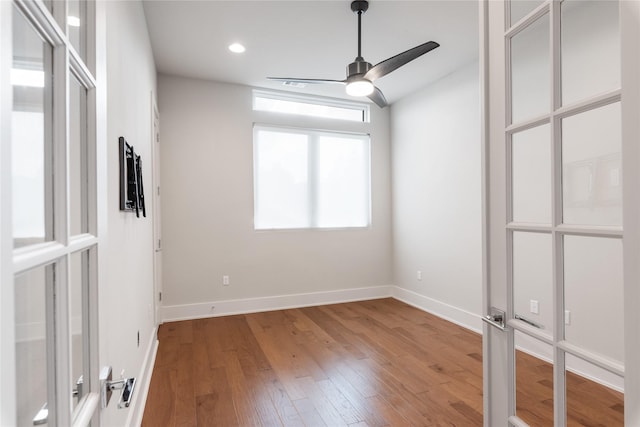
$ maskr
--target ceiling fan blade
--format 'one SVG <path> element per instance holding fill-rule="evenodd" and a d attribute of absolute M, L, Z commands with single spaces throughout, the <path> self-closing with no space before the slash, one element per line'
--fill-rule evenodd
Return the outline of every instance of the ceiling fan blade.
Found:
<path fill-rule="evenodd" d="M 271 77 L 266 78 L 270 80 L 294 83 L 317 84 L 345 84 L 345 81 L 341 80 L 321 79 L 315 79 L 293 78 Z"/>
<path fill-rule="evenodd" d="M 381 108 L 383 108 L 387 106 L 387 101 L 385 97 L 381 91 L 376 87 L 374 87 L 374 91 L 367 97 L 370 99 L 375 103 Z"/>
<path fill-rule="evenodd" d="M 369 80 L 373 81 L 388 74 L 411 61 L 440 46 L 437 42 L 431 41 L 420 45 L 401 53 L 387 59 L 377 64 L 368 71 L 363 77 Z"/>

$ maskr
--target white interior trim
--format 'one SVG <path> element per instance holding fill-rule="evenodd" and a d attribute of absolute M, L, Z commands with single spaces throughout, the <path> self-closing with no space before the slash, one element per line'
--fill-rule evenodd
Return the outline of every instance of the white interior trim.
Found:
<path fill-rule="evenodd" d="M 264 297 L 229 300 L 214 301 L 203 303 L 163 306 L 161 310 L 161 319 L 165 322 L 223 316 L 303 307 L 384 298 L 392 296 L 392 286 L 383 286 L 338 290 Z"/>
<path fill-rule="evenodd" d="M 392 297 L 407 304 L 432 314 L 477 333 L 482 334 L 482 323 L 480 315 L 394 285 L 382 286 L 286 295 L 230 300 L 212 301 L 205 303 L 163 306 L 161 310 L 163 322 L 167 322 L 250 313 L 350 302 Z"/>
<path fill-rule="evenodd" d="M 482 323 L 481 316 L 479 315 L 454 306 L 400 287 L 394 286 L 392 295 L 395 299 L 434 315 L 482 335 Z"/>
<path fill-rule="evenodd" d="M 141 426 L 151 380 L 159 343 L 157 339 L 157 327 L 152 331 L 139 375 L 136 381 L 136 389 L 134 393 L 133 399 L 125 426 Z"/>

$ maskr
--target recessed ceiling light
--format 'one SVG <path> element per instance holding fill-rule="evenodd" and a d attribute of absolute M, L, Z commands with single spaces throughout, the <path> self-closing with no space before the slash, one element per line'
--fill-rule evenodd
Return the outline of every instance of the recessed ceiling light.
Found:
<path fill-rule="evenodd" d="M 241 53 L 245 52 L 246 49 L 245 48 L 242 44 L 236 43 L 232 43 L 234 44 L 229 45 L 228 49 L 232 52 L 237 53 Z"/>
<path fill-rule="evenodd" d="M 78 17 L 74 16 L 68 16 L 67 18 L 67 22 L 69 26 L 74 27 L 80 27 L 80 20 Z"/>

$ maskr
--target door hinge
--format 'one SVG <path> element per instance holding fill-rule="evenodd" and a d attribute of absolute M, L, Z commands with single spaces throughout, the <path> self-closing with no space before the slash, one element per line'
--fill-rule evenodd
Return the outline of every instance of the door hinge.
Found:
<path fill-rule="evenodd" d="M 162 301 L 162 292 L 159 292 L 159 301 Z"/>
<path fill-rule="evenodd" d="M 158 239 L 158 246 L 157 244 L 158 249 L 161 249 L 161 239 Z"/>
<path fill-rule="evenodd" d="M 157 190 L 157 194 L 159 197 L 160 193 L 160 188 L 158 185 Z"/>

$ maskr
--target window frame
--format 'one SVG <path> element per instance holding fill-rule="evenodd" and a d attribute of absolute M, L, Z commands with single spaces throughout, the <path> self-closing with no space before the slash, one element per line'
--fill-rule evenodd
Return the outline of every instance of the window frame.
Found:
<path fill-rule="evenodd" d="M 287 117 L 302 117 L 330 121 L 336 121 L 342 123 L 361 123 L 366 124 L 370 123 L 370 105 L 367 103 L 350 101 L 332 98 L 302 94 L 258 89 L 252 90 L 252 110 L 256 112 L 281 115 Z M 315 115 L 258 109 L 256 107 L 256 98 L 263 98 L 267 99 L 330 107 L 355 110 L 362 112 L 362 120 L 355 120 L 318 116 Z"/>
<path fill-rule="evenodd" d="M 372 157 L 371 150 L 371 135 L 367 132 L 358 132 L 338 130 L 316 129 L 310 128 L 259 123 L 253 123 L 253 163 L 252 167 L 253 177 L 253 230 L 259 232 L 295 230 L 352 230 L 369 229 L 372 225 L 372 187 L 371 164 Z M 258 141 L 257 136 L 259 132 L 265 130 L 278 131 L 286 133 L 307 135 L 310 148 L 307 153 L 307 161 L 310 166 L 307 170 L 307 188 L 309 192 L 307 196 L 308 214 L 306 226 L 298 227 L 293 226 L 281 227 L 257 227 L 259 184 L 257 170 L 257 147 Z M 318 146 L 320 137 L 328 135 L 351 137 L 366 142 L 366 154 L 363 160 L 366 171 L 367 190 L 366 199 L 366 225 L 329 226 L 328 227 L 318 226 L 317 214 L 318 210 L 318 151 L 314 146 Z"/>

